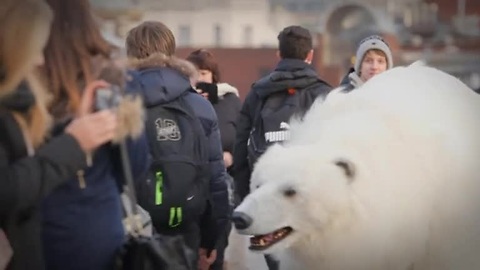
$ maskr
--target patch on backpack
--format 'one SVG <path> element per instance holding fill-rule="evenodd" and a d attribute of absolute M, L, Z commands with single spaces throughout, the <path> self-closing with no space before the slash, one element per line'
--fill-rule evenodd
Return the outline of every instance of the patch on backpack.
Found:
<path fill-rule="evenodd" d="M 156 129 L 157 133 L 157 140 L 160 141 L 177 141 L 181 140 L 181 133 L 177 123 L 174 120 L 170 119 L 165 119 L 159 118 L 155 120 Z"/>

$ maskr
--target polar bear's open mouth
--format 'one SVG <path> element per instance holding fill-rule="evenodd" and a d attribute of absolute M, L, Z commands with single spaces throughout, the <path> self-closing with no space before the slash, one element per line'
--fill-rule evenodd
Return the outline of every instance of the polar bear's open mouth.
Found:
<path fill-rule="evenodd" d="M 256 235 L 250 238 L 250 245 L 249 249 L 254 250 L 263 250 L 267 249 L 278 242 L 284 239 L 294 231 L 291 227 L 285 227 L 270 233 L 262 235 Z"/>

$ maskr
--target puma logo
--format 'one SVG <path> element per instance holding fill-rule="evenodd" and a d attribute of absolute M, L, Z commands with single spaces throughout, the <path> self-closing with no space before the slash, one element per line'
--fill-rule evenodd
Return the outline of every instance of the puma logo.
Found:
<path fill-rule="evenodd" d="M 289 124 L 285 122 L 281 122 L 280 125 L 280 129 L 290 129 L 290 125 Z"/>

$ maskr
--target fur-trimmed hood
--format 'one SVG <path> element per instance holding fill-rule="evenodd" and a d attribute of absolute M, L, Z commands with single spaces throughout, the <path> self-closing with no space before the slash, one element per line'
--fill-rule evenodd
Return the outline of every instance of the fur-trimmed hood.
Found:
<path fill-rule="evenodd" d="M 223 98 L 226 94 L 231 93 L 235 94 L 238 98 L 239 96 L 239 94 L 238 89 L 231 85 L 227 83 L 219 83 L 217 84 L 218 92 L 218 96 L 219 98 Z"/>
<path fill-rule="evenodd" d="M 129 59 L 129 67 L 135 70 L 130 72 L 131 78 L 129 83 L 129 87 L 136 89 L 143 94 L 145 103 L 147 107 L 168 102 L 176 98 L 185 92 L 191 90 L 196 81 L 197 76 L 197 72 L 194 66 L 190 62 L 178 58 L 174 56 L 170 57 L 163 54 L 154 54 L 145 59 Z"/>
<path fill-rule="evenodd" d="M 170 68 L 176 70 L 191 79 L 196 79 L 198 75 L 197 71 L 194 65 L 188 61 L 178 58 L 174 56 L 168 56 L 164 54 L 160 53 L 156 53 L 144 59 L 137 59 L 133 58 L 129 59 L 129 66 L 134 69 L 139 70 L 153 68 L 158 68 L 165 67 Z"/>

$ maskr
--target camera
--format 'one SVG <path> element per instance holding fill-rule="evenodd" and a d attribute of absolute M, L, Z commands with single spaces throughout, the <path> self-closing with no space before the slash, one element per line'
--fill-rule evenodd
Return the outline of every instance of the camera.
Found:
<path fill-rule="evenodd" d="M 116 85 L 112 85 L 108 88 L 101 88 L 96 90 L 95 99 L 95 110 L 97 111 L 114 108 L 118 106 L 122 98 L 120 87 Z"/>
<path fill-rule="evenodd" d="M 216 104 L 218 101 L 218 88 L 217 84 L 211 83 L 200 82 L 196 84 L 196 89 L 201 91 L 201 93 L 207 93 L 208 95 L 208 99 L 211 103 Z"/>

